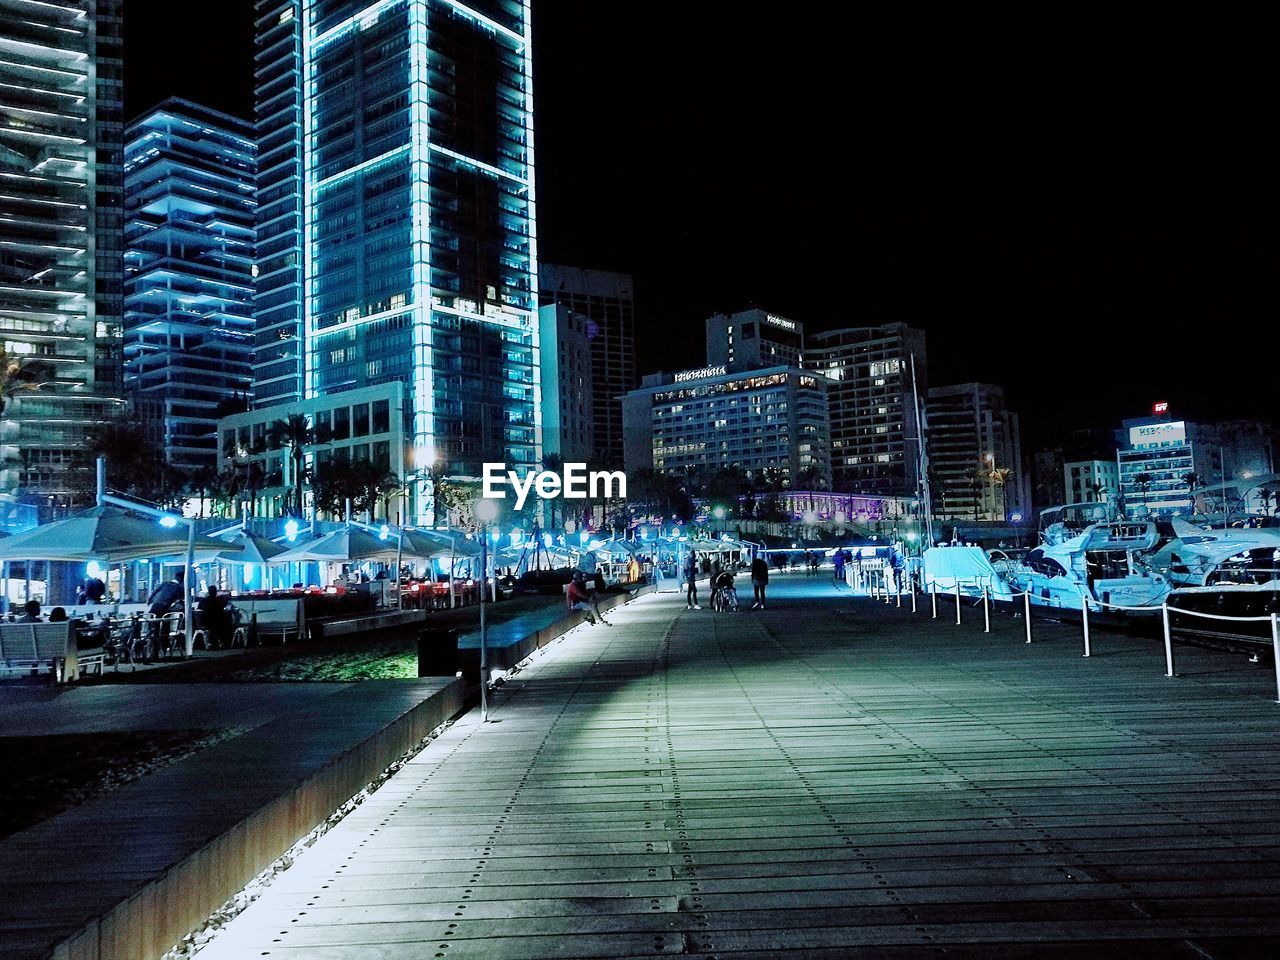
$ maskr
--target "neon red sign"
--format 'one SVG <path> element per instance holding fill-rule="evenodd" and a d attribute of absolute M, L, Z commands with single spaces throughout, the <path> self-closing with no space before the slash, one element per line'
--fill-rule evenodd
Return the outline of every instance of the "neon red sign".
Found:
<path fill-rule="evenodd" d="M 1162 401 L 1154 403 L 1152 409 L 1154 414 L 1162 414 L 1167 412 L 1168 408 L 1168 403 Z"/>

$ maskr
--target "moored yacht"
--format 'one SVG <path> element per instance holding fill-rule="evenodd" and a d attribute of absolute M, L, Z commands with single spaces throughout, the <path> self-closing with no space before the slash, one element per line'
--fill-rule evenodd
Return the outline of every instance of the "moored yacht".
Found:
<path fill-rule="evenodd" d="M 1041 543 L 1020 559 L 993 553 L 993 566 L 1012 584 L 1014 591 L 1030 591 L 1032 604 L 1077 613 L 1086 602 L 1092 613 L 1131 615 L 1156 614 L 1172 588 L 1168 578 L 1150 567 L 1144 558 L 1160 542 L 1160 534 L 1152 521 L 1116 519 L 1108 504 L 1090 503 L 1059 506 L 1041 511 Z M 1112 607 L 1137 608 L 1117 612 Z"/>

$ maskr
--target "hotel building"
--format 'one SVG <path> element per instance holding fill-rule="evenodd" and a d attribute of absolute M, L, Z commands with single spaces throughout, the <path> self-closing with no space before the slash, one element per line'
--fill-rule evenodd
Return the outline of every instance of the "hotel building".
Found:
<path fill-rule="evenodd" d="M 810 472 L 814 475 L 804 487 L 830 485 L 827 393 L 829 380 L 789 365 L 756 367 L 734 364 L 670 374 L 660 373 L 643 378 L 641 387 L 623 397 L 626 470 L 652 469 L 678 474 L 693 468 L 708 473 L 735 466 L 757 480 L 774 468 L 789 485 Z"/>
<path fill-rule="evenodd" d="M 758 308 L 754 308 L 732 314 L 716 314 L 706 320 L 706 362 L 711 365 L 744 364 L 801 366 L 805 347 L 804 324 Z"/>

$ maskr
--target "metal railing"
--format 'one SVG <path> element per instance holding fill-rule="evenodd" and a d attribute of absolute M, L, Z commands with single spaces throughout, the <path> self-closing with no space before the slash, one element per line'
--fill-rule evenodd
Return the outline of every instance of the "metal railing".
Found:
<path fill-rule="evenodd" d="M 1151 613 L 1158 609 L 1161 615 L 1166 677 L 1176 677 L 1170 613 L 1210 620 L 1237 623 L 1270 623 L 1271 639 L 1276 687 L 1276 702 L 1280 704 L 1280 612 L 1257 616 L 1229 616 L 1202 612 L 1171 605 L 1166 601 L 1159 605 L 1137 606 L 1116 604 L 1081 595 L 1083 658 L 1092 657 L 1092 642 L 1090 622 L 1090 602 L 1104 610 Z M 866 571 L 879 574 L 868 581 L 871 599 L 882 599 L 885 604 L 893 602 L 895 594 L 898 608 L 902 608 L 903 578 L 907 581 L 911 612 L 916 614 L 918 591 L 915 573 L 895 579 L 893 594 L 889 592 L 887 570 Z M 955 624 L 962 624 L 962 605 L 961 583 L 967 583 L 981 590 L 985 634 L 991 631 L 991 591 L 986 577 L 964 582 L 957 577 L 952 591 L 955 602 Z M 1022 597 L 1026 643 L 1031 644 L 1033 640 L 1031 590 L 1009 593 L 1010 603 Z M 931 605 L 931 619 L 938 619 L 938 588 L 936 580 L 929 583 Z"/>

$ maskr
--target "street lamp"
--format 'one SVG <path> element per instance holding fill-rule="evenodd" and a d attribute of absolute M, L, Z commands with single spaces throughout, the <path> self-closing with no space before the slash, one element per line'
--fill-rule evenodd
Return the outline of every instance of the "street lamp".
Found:
<path fill-rule="evenodd" d="M 496 519 L 498 512 L 498 506 L 495 500 L 483 498 L 476 503 L 475 516 L 482 523 L 481 532 L 480 630 L 480 681 L 481 703 L 481 722 L 487 722 L 488 716 L 487 693 L 488 676 L 487 653 L 487 631 L 485 595 L 488 576 L 488 525 Z"/>

